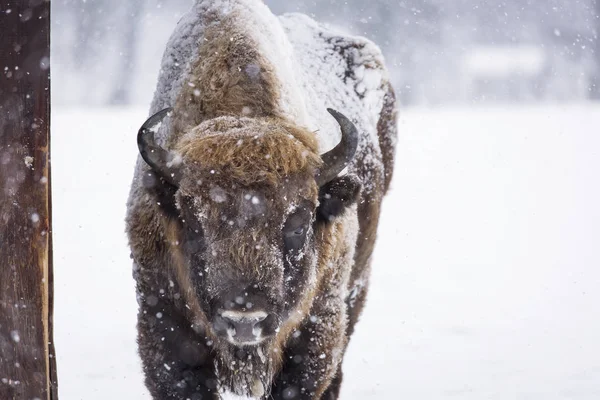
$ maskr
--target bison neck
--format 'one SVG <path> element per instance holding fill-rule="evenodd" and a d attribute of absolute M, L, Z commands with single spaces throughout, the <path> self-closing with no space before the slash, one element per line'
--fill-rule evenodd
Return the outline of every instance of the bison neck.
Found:
<path fill-rule="evenodd" d="M 294 73 L 293 50 L 278 20 L 260 0 L 224 0 L 220 2 L 200 1 L 196 7 L 198 14 L 198 23 L 205 28 L 198 41 L 198 55 L 190 64 L 176 99 L 173 132 L 184 132 L 206 120 L 225 115 L 255 117 L 282 117 L 306 126 L 307 118 L 302 95 Z"/>

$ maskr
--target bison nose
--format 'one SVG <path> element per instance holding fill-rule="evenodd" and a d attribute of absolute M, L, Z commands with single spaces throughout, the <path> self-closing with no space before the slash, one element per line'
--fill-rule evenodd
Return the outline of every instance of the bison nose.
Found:
<path fill-rule="evenodd" d="M 231 343 L 239 345 L 245 345 L 258 344 L 271 334 L 268 324 L 274 317 L 263 311 L 243 312 L 227 310 L 229 311 L 223 311 L 215 323 L 215 328 L 223 333 Z M 227 326 L 225 330 L 225 326 L 218 327 L 223 324 Z"/>
<path fill-rule="evenodd" d="M 261 337 L 262 330 L 260 327 L 259 323 L 265 320 L 267 315 L 264 311 L 249 312 L 225 311 L 220 316 L 233 328 L 231 334 L 233 339 L 237 342 L 254 342 Z"/>

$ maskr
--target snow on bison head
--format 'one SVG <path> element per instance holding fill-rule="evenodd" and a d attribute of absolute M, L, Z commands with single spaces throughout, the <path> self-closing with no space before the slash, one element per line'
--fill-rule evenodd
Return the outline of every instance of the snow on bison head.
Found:
<path fill-rule="evenodd" d="M 320 156 L 314 134 L 282 119 L 258 118 L 220 117 L 205 121 L 182 135 L 172 149 L 163 149 L 154 140 L 155 128 L 171 111 L 166 109 L 149 118 L 139 130 L 138 143 L 141 155 L 151 169 L 144 178 L 144 185 L 157 193 L 171 221 L 168 236 L 177 252 L 179 281 L 186 281 L 187 289 L 197 300 L 214 333 L 228 343 L 238 346 L 258 344 L 274 336 L 286 322 L 294 319 L 294 310 L 310 308 L 311 296 L 318 284 L 317 267 L 319 260 L 327 260 L 323 244 L 333 239 L 326 237 L 317 237 L 318 224 L 327 224 L 357 199 L 360 184 L 351 176 L 336 177 L 354 157 L 358 140 L 357 129 L 345 116 L 333 110 L 328 110 L 341 126 L 342 138 L 337 147 Z"/>

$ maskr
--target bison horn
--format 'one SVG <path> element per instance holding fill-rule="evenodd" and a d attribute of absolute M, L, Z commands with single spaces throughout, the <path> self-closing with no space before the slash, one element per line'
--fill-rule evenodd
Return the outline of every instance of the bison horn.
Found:
<path fill-rule="evenodd" d="M 171 156 L 168 151 L 156 144 L 154 136 L 157 127 L 167 115 L 171 112 L 172 108 L 167 108 L 160 111 L 148 118 L 138 131 L 137 142 L 140 153 L 145 162 L 157 173 L 169 183 L 177 187 L 180 174 L 176 167 L 172 165 Z"/>
<path fill-rule="evenodd" d="M 331 150 L 321 155 L 323 163 L 317 174 L 316 179 L 319 186 L 321 186 L 335 178 L 348 164 L 354 158 L 358 144 L 358 131 L 354 124 L 346 117 L 342 114 L 332 109 L 328 108 L 327 110 L 336 120 L 340 126 L 342 135 L 339 143 Z"/>

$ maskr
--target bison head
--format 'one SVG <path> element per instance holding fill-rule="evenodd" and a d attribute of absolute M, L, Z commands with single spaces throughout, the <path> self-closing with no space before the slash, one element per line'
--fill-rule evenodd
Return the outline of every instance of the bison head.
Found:
<path fill-rule="evenodd" d="M 281 119 L 220 117 L 204 122 L 182 135 L 170 151 L 163 148 L 154 141 L 154 129 L 168 113 L 169 108 L 156 114 L 146 121 L 139 131 L 138 142 L 141 155 L 150 168 L 146 185 L 157 193 L 162 211 L 177 224 L 177 241 L 193 292 L 216 335 L 237 346 L 257 344 L 274 335 L 285 321 L 298 310 L 317 284 L 317 261 L 320 244 L 315 234 L 320 224 L 328 224 L 358 197 L 359 183 L 353 176 L 336 177 L 355 155 L 358 140 L 357 129 L 344 115 L 332 110 L 328 110 L 341 126 L 342 140 L 333 150 L 319 156 L 314 134 Z"/>

